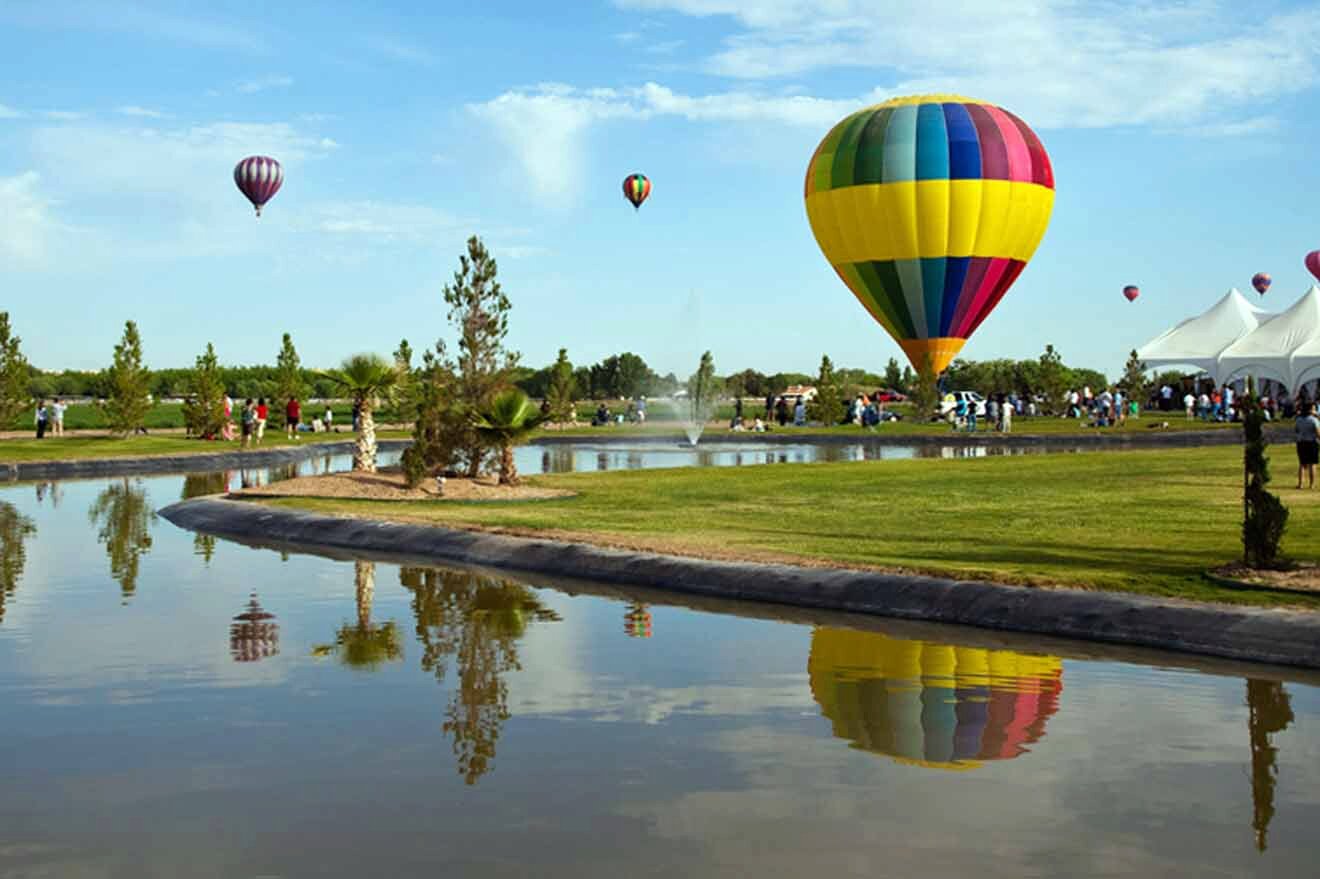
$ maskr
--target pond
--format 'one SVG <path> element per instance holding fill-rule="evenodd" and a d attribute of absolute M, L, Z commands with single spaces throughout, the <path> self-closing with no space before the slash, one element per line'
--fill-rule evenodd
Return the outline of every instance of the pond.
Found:
<path fill-rule="evenodd" d="M 1315 675 L 950 628 L 715 602 L 682 605 L 662 594 L 482 571 L 254 548 L 180 531 L 153 514 L 160 506 L 244 480 L 243 472 L 0 486 L 0 721 L 6 734 L 0 773 L 0 876 L 411 876 L 448 870 L 459 876 L 1056 876 L 1061 875 L 1314 876 L 1320 811 L 1320 696 Z M 249 470 L 250 483 L 284 476 Z"/>

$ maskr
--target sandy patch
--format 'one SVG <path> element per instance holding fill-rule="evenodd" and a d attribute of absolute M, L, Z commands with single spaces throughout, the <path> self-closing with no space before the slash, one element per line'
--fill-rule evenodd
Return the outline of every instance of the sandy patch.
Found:
<path fill-rule="evenodd" d="M 1258 570 L 1249 568 L 1240 563 L 1234 563 L 1212 569 L 1210 573 L 1216 577 L 1231 580 L 1245 587 L 1253 586 L 1307 593 L 1320 593 L 1320 565 L 1313 563 L 1300 563 L 1293 567 L 1285 570 Z"/>
<path fill-rule="evenodd" d="M 275 482 L 268 485 L 232 492 L 235 497 L 297 497 L 405 501 L 428 500 L 506 501 L 556 498 L 573 496 L 571 491 L 530 486 L 525 484 L 517 486 L 500 486 L 494 476 L 471 480 L 463 478 L 447 478 L 442 497 L 434 479 L 428 480 L 415 488 L 407 488 L 401 472 L 383 470 L 375 474 L 349 472 L 303 477 Z"/>

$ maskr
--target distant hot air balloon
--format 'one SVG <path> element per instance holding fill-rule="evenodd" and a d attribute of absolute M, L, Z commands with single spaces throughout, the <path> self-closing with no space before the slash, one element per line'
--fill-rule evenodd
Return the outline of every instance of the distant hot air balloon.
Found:
<path fill-rule="evenodd" d="M 894 99 L 847 116 L 820 143 L 806 171 L 805 194 L 809 222 L 823 254 L 861 303 L 901 346 L 916 370 L 942 372 L 1018 277 L 1045 233 L 1054 200 L 1054 177 L 1048 156 L 1037 136 L 1021 119 L 992 104 L 955 96 L 920 96 Z"/>
<path fill-rule="evenodd" d="M 1254 274 L 1251 280 L 1252 286 L 1259 294 L 1263 296 L 1272 284 L 1272 278 L 1268 273 L 1261 272 Z"/>
<path fill-rule="evenodd" d="M 1305 263 L 1306 267 L 1319 282 L 1320 280 L 1320 249 L 1309 253 L 1305 258 Z"/>
<path fill-rule="evenodd" d="M 642 203 L 648 198 L 651 191 L 651 183 L 645 175 L 638 173 L 627 175 L 623 182 L 623 191 L 628 201 L 633 204 L 635 209 L 639 209 Z"/>
<path fill-rule="evenodd" d="M 259 218 L 263 206 L 279 191 L 284 178 L 283 169 L 277 160 L 263 156 L 253 156 L 242 159 L 234 168 L 234 180 L 238 188 L 252 203 Z"/>
<path fill-rule="evenodd" d="M 1140 293 L 1139 288 L 1134 285 L 1128 285 L 1123 288 L 1122 293 L 1129 303 L 1134 301 L 1139 297 Z"/>

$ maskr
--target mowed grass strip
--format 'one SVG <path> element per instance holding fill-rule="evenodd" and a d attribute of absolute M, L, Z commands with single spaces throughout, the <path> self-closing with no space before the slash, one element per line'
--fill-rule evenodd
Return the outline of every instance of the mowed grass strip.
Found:
<path fill-rule="evenodd" d="M 483 503 L 335 501 L 287 498 L 267 503 L 319 512 L 546 535 L 670 553 L 922 572 L 1034 585 L 1061 585 L 1236 603 L 1291 604 L 1320 609 L 1320 599 L 1219 588 L 1200 577 L 1206 568 L 1240 556 L 1241 450 L 1233 448 L 1055 454 L 961 460 L 924 460 L 635 471 L 534 477 L 534 484 L 576 490 L 577 497 L 542 501 Z M 1277 489 L 1292 512 L 1284 549 L 1301 558 L 1313 557 L 1320 540 L 1320 492 L 1291 489 L 1293 452 L 1282 444 L 1273 448 Z"/>
<path fill-rule="evenodd" d="M 149 435 L 123 438 L 108 436 L 69 435 L 42 439 L 14 439 L 0 440 L 0 463 L 36 462 L 178 455 L 183 454 L 211 454 L 242 451 L 240 441 L 203 441 L 178 435 Z M 298 441 L 287 440 L 283 429 L 272 430 L 269 426 L 262 444 L 251 449 L 266 449 L 327 442 L 351 442 L 355 435 L 347 430 L 337 433 L 301 433 Z M 378 433 L 379 439 L 406 438 L 410 435 L 402 432 Z"/>

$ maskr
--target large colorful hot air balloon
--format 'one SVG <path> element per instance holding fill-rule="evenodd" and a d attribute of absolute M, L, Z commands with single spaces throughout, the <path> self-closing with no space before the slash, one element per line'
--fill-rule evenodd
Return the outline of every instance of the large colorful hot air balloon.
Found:
<path fill-rule="evenodd" d="M 1261 272 L 1254 274 L 1251 280 L 1252 287 L 1262 296 L 1266 293 L 1272 283 L 1272 278 L 1268 273 Z"/>
<path fill-rule="evenodd" d="M 897 98 L 845 117 L 821 141 L 807 169 L 805 188 L 807 216 L 819 246 L 837 273 L 876 320 L 897 340 L 918 372 L 942 372 L 1015 281 L 1045 234 L 1054 201 L 1054 178 L 1048 156 L 1036 134 L 1018 117 L 992 104 L 961 97 L 937 95 Z"/>
<path fill-rule="evenodd" d="M 1320 249 L 1309 253 L 1304 259 L 1306 267 L 1320 283 Z"/>
<path fill-rule="evenodd" d="M 253 156 L 242 159 L 235 167 L 234 172 L 235 185 L 254 206 L 257 216 L 260 217 L 262 208 L 279 190 L 284 178 L 282 167 L 278 161 L 272 158 L 263 156 Z"/>
<path fill-rule="evenodd" d="M 643 202 L 648 198 L 651 191 L 651 183 L 645 175 L 638 173 L 627 175 L 623 182 L 623 191 L 628 201 L 633 205 L 635 209 L 639 209 Z"/>
<path fill-rule="evenodd" d="M 1016 758 L 1044 736 L 1046 720 L 1058 710 L 1062 681 L 1062 662 L 1056 657 L 896 638 L 877 633 L 822 627 L 813 632 L 808 667 L 810 688 L 823 714 L 832 723 L 834 734 L 865 750 L 884 754 L 900 762 L 941 769 L 972 769 L 984 761 Z"/>
<path fill-rule="evenodd" d="M 1128 285 L 1123 288 L 1122 293 L 1129 303 L 1134 301 L 1139 297 L 1140 293 L 1139 288 L 1134 285 Z"/>

